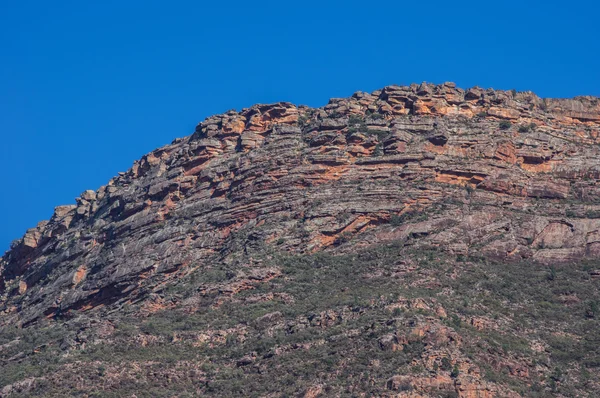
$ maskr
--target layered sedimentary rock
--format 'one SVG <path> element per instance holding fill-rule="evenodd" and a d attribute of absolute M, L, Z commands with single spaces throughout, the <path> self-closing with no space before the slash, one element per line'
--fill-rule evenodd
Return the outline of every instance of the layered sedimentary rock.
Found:
<path fill-rule="evenodd" d="M 599 98 L 543 99 L 532 93 L 473 88 L 464 91 L 452 84 L 392 86 L 370 93 L 357 92 L 349 98 L 333 99 L 322 109 L 277 102 L 209 117 L 191 135 L 149 153 L 103 187 L 83 192 L 73 205 L 58 206 L 50 219 L 27 231 L 0 260 L 0 396 L 92 396 L 99 391 L 156 396 L 325 396 L 446 397 L 596 396 L 600 374 L 597 337 L 600 271 L 595 260 L 600 252 L 600 102 Z"/>
<path fill-rule="evenodd" d="M 234 261 L 242 249 L 246 254 L 261 244 L 292 252 L 345 251 L 344 242 L 352 240 L 355 247 L 393 239 L 412 239 L 414 245 L 434 246 L 453 253 L 486 255 L 509 259 L 529 258 L 542 262 L 565 262 L 600 254 L 600 176 L 600 106 L 598 98 L 542 99 L 533 94 L 475 88 L 464 90 L 447 83 L 439 85 L 390 86 L 372 93 L 357 92 L 351 98 L 333 99 L 325 106 L 317 109 L 285 103 L 262 105 L 210 117 L 198 125 L 194 134 L 151 152 L 97 191 L 85 191 L 73 205 L 57 207 L 53 217 L 31 229 L 5 254 L 0 263 L 1 323 L 18 322 L 24 326 L 43 318 L 53 318 L 75 310 L 86 310 L 120 302 L 131 302 L 147 296 L 159 286 L 214 261 Z M 257 265 L 255 278 L 270 278 L 275 275 Z M 239 290 L 251 277 L 239 280 Z"/>

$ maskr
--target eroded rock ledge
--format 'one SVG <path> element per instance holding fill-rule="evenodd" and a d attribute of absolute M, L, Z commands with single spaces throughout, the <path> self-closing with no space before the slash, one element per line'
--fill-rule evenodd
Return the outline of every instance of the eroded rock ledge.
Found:
<path fill-rule="evenodd" d="M 518 259 L 530 258 L 543 262 L 566 262 L 600 254 L 599 150 L 600 106 L 599 98 L 542 99 L 531 93 L 475 88 L 463 90 L 450 83 L 439 85 L 390 86 L 370 94 L 358 92 L 349 98 L 333 99 L 325 106 L 317 109 L 285 103 L 262 105 L 210 117 L 198 125 L 194 134 L 151 152 L 97 191 L 85 191 L 73 205 L 59 206 L 50 220 L 41 222 L 13 245 L 0 262 L 0 324 L 16 321 L 27 324 L 41 318 L 131 301 L 149 294 L 171 280 L 214 261 L 241 261 L 266 246 L 293 252 L 339 251 L 384 240 L 405 239 L 409 244 L 437 246 L 456 254 L 477 254 Z M 236 276 L 234 289 L 242 289 L 258 280 L 275 277 L 278 272 L 252 263 L 245 264 L 254 273 Z"/>

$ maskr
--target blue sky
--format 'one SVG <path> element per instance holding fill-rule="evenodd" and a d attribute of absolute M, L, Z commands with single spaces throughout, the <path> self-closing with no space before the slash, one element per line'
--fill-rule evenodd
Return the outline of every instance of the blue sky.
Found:
<path fill-rule="evenodd" d="M 350 96 L 355 91 L 372 91 L 385 85 L 453 81 L 463 88 L 476 85 L 501 89 L 532 90 L 542 96 L 600 95 L 600 6 L 591 1 L 502 1 L 489 5 L 481 1 L 381 1 L 223 2 L 128 0 L 78 1 L 4 0 L 0 6 L 0 253 L 37 222 L 50 217 L 55 206 L 70 203 L 85 189 L 96 189 L 145 153 L 192 132 L 196 124 L 209 115 L 261 103 L 285 101 L 322 107 L 330 97 Z"/>

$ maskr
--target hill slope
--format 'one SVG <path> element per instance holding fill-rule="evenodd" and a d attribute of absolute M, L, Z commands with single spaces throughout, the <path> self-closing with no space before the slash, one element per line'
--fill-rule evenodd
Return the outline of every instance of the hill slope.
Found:
<path fill-rule="evenodd" d="M 461 90 L 448 83 L 441 85 L 390 86 L 370 94 L 360 92 L 317 109 L 284 103 L 260 105 L 211 117 L 198 125 L 195 134 L 149 153 L 98 191 L 85 191 L 73 206 L 58 206 L 51 220 L 39 224 L 13 245 L 0 262 L 0 350 L 2 395 L 175 396 L 458 396 L 462 397 L 591 396 L 599 389 L 598 311 L 600 268 L 596 259 L 600 249 L 599 154 L 600 102 L 597 98 L 541 99 L 533 94 L 478 89 Z"/>

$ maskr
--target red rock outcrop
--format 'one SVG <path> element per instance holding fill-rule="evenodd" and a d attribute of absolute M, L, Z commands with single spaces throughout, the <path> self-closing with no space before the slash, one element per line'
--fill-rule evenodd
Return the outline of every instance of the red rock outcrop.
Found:
<path fill-rule="evenodd" d="M 370 94 L 359 92 L 316 109 L 285 103 L 261 105 L 208 118 L 197 126 L 195 134 L 149 153 L 96 191 L 85 191 L 74 205 L 57 207 L 51 219 L 30 230 L 0 260 L 1 323 L 18 322 L 25 324 L 77 310 L 84 310 L 145 297 L 164 284 L 199 267 L 210 267 L 211 260 L 234 261 L 239 250 L 249 255 L 263 245 L 271 245 L 290 252 L 310 252 L 333 249 L 344 251 L 348 240 L 358 247 L 386 239 L 404 239 L 462 254 L 474 253 L 510 259 L 529 258 L 542 262 L 563 262 L 597 255 L 600 251 L 599 159 L 600 107 L 598 98 L 542 99 L 533 94 L 475 88 L 463 90 L 450 83 L 437 85 L 423 84 L 406 87 L 390 86 Z M 265 270 L 258 264 L 246 264 L 249 272 L 222 289 L 234 292 L 278 275 L 276 270 Z"/>

